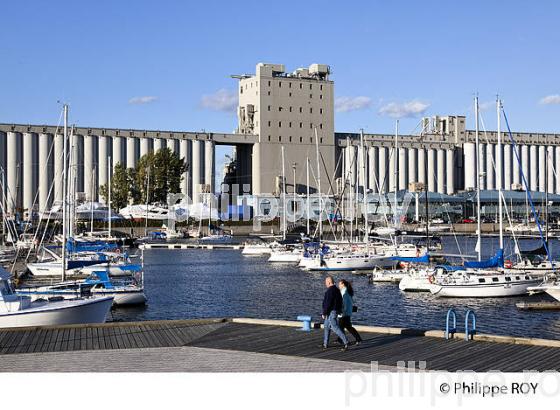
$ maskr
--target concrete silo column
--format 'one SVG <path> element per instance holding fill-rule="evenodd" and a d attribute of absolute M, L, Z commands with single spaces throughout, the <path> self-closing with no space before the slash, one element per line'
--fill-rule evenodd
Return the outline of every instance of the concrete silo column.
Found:
<path fill-rule="evenodd" d="M 37 134 L 33 133 L 24 133 L 23 136 L 23 209 L 30 211 L 34 203 L 35 183 L 36 185 L 35 175 L 38 175 L 35 171 L 38 162 L 36 154 L 37 146 Z"/>

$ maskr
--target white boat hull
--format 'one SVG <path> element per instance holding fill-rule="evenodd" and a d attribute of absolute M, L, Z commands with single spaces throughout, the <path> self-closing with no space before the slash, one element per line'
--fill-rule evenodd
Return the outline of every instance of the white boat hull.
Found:
<path fill-rule="evenodd" d="M 93 272 L 101 270 L 109 270 L 109 275 L 115 276 L 130 275 L 130 271 L 127 271 L 118 265 L 105 263 L 98 264 L 72 269 L 68 269 L 66 272 L 66 276 L 87 275 L 91 275 Z M 62 276 L 62 263 L 52 262 L 48 262 L 44 263 L 31 263 L 27 265 L 30 272 L 35 276 L 55 276 L 59 277 Z"/>
<path fill-rule="evenodd" d="M 0 313 L 0 328 L 61 325 L 72 324 L 104 323 L 113 302 L 112 297 L 104 297 L 102 298 L 94 298 L 78 301 L 45 302 L 45 306 L 4 313 Z"/>
<path fill-rule="evenodd" d="M 301 258 L 302 257 L 300 253 L 289 253 L 291 252 L 283 253 L 278 253 L 272 252 L 268 260 L 268 262 L 279 263 L 290 263 L 295 264 L 299 263 L 299 262 Z"/>
<path fill-rule="evenodd" d="M 506 297 L 519 296 L 528 294 L 528 288 L 537 285 L 543 281 L 540 279 L 508 283 L 486 284 L 466 284 L 462 285 L 456 284 L 435 284 L 430 286 L 431 293 L 438 297 L 467 298 L 489 298 Z"/>
<path fill-rule="evenodd" d="M 556 287 L 549 287 L 544 291 L 558 301 L 560 301 L 560 287 L 558 286 L 554 286 Z"/>
<path fill-rule="evenodd" d="M 256 256 L 267 255 L 271 254 L 272 251 L 270 247 L 265 245 L 245 245 L 242 251 L 242 255 L 249 256 Z"/>
<path fill-rule="evenodd" d="M 419 274 L 417 275 L 413 274 L 405 275 L 399 284 L 399 289 L 403 291 L 412 292 L 430 292 L 431 286 L 432 286 L 429 280 L 429 276 Z"/>
<path fill-rule="evenodd" d="M 121 290 L 95 289 L 91 289 L 91 294 L 97 297 L 113 297 L 113 305 L 117 306 L 144 304 L 147 300 L 143 289 Z M 77 298 L 80 296 L 79 291 L 71 290 L 51 290 L 46 287 L 35 290 L 27 291 L 24 288 L 17 291 L 18 294 L 30 297 L 32 302 L 37 300 L 46 299 L 50 297 L 61 297 L 67 300 L 72 300 Z"/>
<path fill-rule="evenodd" d="M 371 281 L 375 283 L 400 283 L 403 278 L 407 276 L 407 273 L 398 271 L 386 270 L 382 270 L 380 271 L 374 271 L 371 277 Z"/>
<path fill-rule="evenodd" d="M 342 271 L 365 270 L 370 270 L 376 268 L 390 268 L 395 266 L 397 262 L 393 260 L 391 256 L 377 256 L 373 255 L 367 256 L 363 256 L 339 257 L 335 256 L 333 257 L 323 258 L 322 263 L 319 258 L 314 258 L 312 262 L 305 263 L 307 266 L 303 269 L 315 271 Z"/>

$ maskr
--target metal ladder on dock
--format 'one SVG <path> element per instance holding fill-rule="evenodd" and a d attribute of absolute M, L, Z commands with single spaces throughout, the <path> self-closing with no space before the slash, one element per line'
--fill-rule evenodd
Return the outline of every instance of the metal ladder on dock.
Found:
<path fill-rule="evenodd" d="M 472 340 L 477 332 L 476 327 L 476 315 L 474 311 L 468 308 L 465 315 L 465 341 Z M 457 316 L 456 311 L 452 308 L 450 308 L 447 313 L 446 318 L 446 322 L 445 339 L 447 340 L 454 335 L 457 331 Z M 469 318 L 472 326 L 473 327 L 469 328 Z M 450 324 L 450 318 L 453 322 L 452 327 Z"/>

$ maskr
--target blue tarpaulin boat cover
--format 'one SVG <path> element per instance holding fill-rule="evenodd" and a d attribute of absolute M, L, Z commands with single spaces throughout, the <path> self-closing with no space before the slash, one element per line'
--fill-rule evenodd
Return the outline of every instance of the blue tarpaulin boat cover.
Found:
<path fill-rule="evenodd" d="M 80 241 L 76 241 L 72 238 L 68 238 L 67 244 L 67 251 L 72 253 L 81 252 L 92 252 L 107 251 L 116 249 L 117 245 L 113 243 L 109 243 L 101 241 L 86 241 L 82 242 Z"/>
<path fill-rule="evenodd" d="M 448 265 L 438 265 L 435 267 L 436 269 L 440 268 L 450 272 L 464 270 L 464 267 L 460 266 Z"/>
<path fill-rule="evenodd" d="M 426 253 L 425 255 L 417 257 L 404 257 L 396 256 L 391 258 L 391 260 L 404 262 L 417 263 L 429 263 L 430 259 L 429 254 Z"/>
<path fill-rule="evenodd" d="M 504 260 L 503 249 L 499 249 L 496 254 L 492 257 L 488 259 L 480 261 L 465 261 L 463 266 L 469 268 L 478 268 L 482 269 L 487 268 L 504 267 Z"/>

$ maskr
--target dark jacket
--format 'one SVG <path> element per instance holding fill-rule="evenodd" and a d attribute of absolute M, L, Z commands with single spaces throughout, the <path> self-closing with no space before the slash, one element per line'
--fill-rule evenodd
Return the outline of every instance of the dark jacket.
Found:
<path fill-rule="evenodd" d="M 342 311 L 343 300 L 342 299 L 341 293 L 337 286 L 333 285 L 326 290 L 323 301 L 322 310 L 322 315 L 328 316 L 333 310 L 339 313 Z"/>

